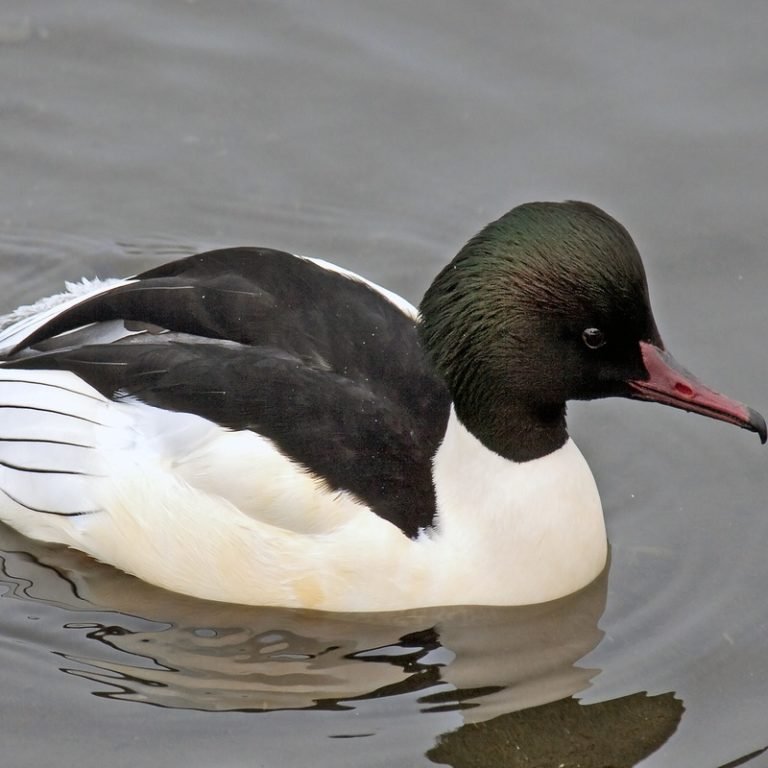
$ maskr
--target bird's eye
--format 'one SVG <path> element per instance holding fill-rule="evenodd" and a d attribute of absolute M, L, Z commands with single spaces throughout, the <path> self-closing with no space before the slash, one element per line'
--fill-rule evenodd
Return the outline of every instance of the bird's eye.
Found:
<path fill-rule="evenodd" d="M 582 339 L 585 345 L 590 349 L 597 349 L 603 346 L 606 342 L 604 333 L 598 328 L 591 327 L 585 329 L 582 334 Z"/>

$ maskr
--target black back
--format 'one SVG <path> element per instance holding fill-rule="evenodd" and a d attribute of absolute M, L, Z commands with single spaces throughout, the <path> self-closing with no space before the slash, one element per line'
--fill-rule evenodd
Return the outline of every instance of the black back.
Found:
<path fill-rule="evenodd" d="M 433 523 L 436 509 L 430 464 L 445 431 L 450 401 L 446 388 L 427 363 L 417 338 L 416 323 L 372 287 L 284 252 L 259 247 L 215 250 L 179 260 L 139 274 L 135 281 L 79 303 L 40 328 L 14 350 L 14 354 L 67 331 L 97 322 L 118 319 L 169 332 L 140 334 L 112 343 L 63 348 L 5 362 L 17 368 L 70 369 L 110 399 L 132 396 L 153 406 L 196 414 L 232 430 L 253 430 L 272 440 L 281 451 L 327 483 L 331 489 L 348 490 L 410 536 Z"/>

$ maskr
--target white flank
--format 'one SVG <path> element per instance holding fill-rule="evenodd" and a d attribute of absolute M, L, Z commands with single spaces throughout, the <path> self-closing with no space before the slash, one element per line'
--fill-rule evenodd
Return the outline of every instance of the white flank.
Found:
<path fill-rule="evenodd" d="M 519 605 L 546 601 L 568 594 L 591 582 L 604 568 L 607 556 L 607 542 L 601 503 L 591 470 L 577 446 L 569 439 L 561 448 L 544 457 L 522 463 L 507 460 L 487 449 L 462 425 L 452 408 L 446 435 L 436 455 L 433 472 L 439 510 L 437 530 L 423 534 L 422 541 L 435 549 L 432 567 L 436 575 L 434 603 L 502 604 Z"/>

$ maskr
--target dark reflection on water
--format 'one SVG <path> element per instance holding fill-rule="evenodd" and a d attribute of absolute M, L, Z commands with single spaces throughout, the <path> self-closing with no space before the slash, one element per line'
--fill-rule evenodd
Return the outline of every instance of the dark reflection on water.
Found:
<path fill-rule="evenodd" d="M 437 746 L 428 752 L 428 757 L 437 763 L 463 768 L 495 765 L 510 768 L 526 766 L 564 766 L 624 768 L 635 765 L 663 745 L 676 730 L 684 710 L 683 703 L 671 693 L 651 696 L 639 693 L 597 704 L 583 706 L 571 698 L 519 712 L 513 712 L 473 727 L 465 726 L 440 738 Z"/>

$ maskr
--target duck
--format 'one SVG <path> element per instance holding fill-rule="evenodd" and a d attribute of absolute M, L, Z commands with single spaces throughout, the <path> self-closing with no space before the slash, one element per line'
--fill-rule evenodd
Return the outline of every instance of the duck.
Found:
<path fill-rule="evenodd" d="M 645 270 L 633 239 L 620 223 L 592 203 L 528 202 L 512 209 L 474 235 L 428 287 L 418 308 L 364 277 L 324 261 L 264 247 L 223 248 L 181 258 L 130 277 L 68 283 L 64 292 L 15 310 L 0 320 L 0 519 L 27 537 L 70 547 L 168 591 L 230 603 L 343 612 L 395 611 L 446 605 L 522 605 L 546 602 L 576 592 L 597 578 L 606 566 L 608 546 L 602 504 L 591 469 L 567 432 L 566 402 L 620 396 L 659 403 L 752 430 L 766 443 L 766 422 L 757 411 L 708 387 L 676 362 L 662 341 L 652 313 Z"/>

